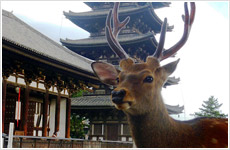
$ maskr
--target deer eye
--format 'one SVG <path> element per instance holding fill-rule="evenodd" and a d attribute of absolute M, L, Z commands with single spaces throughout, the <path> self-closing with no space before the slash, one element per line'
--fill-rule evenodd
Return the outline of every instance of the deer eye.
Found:
<path fill-rule="evenodd" d="M 119 83 L 119 78 L 116 78 L 117 83 Z"/>
<path fill-rule="evenodd" d="M 147 83 L 151 83 L 153 81 L 153 77 L 151 76 L 147 76 L 144 80 L 143 82 Z"/>

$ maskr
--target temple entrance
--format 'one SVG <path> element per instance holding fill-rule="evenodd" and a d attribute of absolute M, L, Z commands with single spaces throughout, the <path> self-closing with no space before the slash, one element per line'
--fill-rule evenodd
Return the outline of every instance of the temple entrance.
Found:
<path fill-rule="evenodd" d="M 14 124 L 15 120 L 15 109 L 17 98 L 17 94 L 13 94 L 9 93 L 7 95 L 6 105 L 5 108 L 6 106 L 5 116 L 5 120 L 4 124 L 5 128 L 4 129 L 4 133 L 8 134 L 9 132 L 9 126 L 10 122 L 13 122 Z"/>
<path fill-rule="evenodd" d="M 34 124 L 34 118 L 36 106 L 36 102 L 30 101 L 29 106 L 28 112 L 28 116 L 27 131 L 27 135 L 29 136 L 33 136 Z"/>
<path fill-rule="evenodd" d="M 107 133 L 106 131 L 107 140 L 119 141 L 118 140 L 118 124 L 107 124 Z"/>

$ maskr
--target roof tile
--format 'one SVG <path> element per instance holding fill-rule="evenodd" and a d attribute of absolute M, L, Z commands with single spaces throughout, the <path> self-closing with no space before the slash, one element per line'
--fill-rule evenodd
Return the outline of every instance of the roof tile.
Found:
<path fill-rule="evenodd" d="M 2 37 L 3 39 L 22 47 L 23 47 L 36 53 L 44 56 L 61 62 L 72 66 L 89 72 L 93 72 L 91 68 L 91 63 L 94 61 L 79 55 L 75 53 L 55 42 L 49 38 L 31 27 L 11 13 L 7 11 L 3 10 L 2 13 Z"/>
<path fill-rule="evenodd" d="M 91 107 L 108 106 L 113 106 L 112 101 L 111 103 L 110 95 L 104 95 L 100 96 L 84 96 L 75 98 L 71 98 L 71 106 L 74 107 Z M 170 114 L 177 114 L 182 113 L 183 109 L 184 111 L 184 106 L 178 106 L 180 105 L 173 106 L 165 104 L 165 105 L 167 109 Z"/>

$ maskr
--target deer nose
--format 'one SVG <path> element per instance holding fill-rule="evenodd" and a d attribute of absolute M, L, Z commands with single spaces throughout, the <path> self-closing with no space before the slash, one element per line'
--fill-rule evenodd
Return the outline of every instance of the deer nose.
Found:
<path fill-rule="evenodd" d="M 119 91 L 113 91 L 111 92 L 112 96 L 112 99 L 113 103 L 117 104 L 121 104 L 123 101 L 124 95 L 125 97 L 126 91 L 125 90 L 121 90 Z"/>

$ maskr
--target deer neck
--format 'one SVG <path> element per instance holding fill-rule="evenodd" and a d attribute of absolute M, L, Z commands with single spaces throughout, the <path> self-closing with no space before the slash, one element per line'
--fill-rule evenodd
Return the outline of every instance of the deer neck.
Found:
<path fill-rule="evenodd" d="M 170 147 L 174 147 L 173 146 L 169 144 L 173 144 L 172 140 L 173 141 L 175 141 L 175 135 L 178 135 L 178 129 L 177 122 L 172 119 L 168 114 L 167 110 L 163 102 L 162 96 L 160 95 L 154 97 L 153 104 L 149 110 L 149 111 L 144 114 L 140 115 L 133 115 L 129 113 L 126 113 L 128 118 L 128 121 L 130 126 L 131 132 L 137 147 L 161 147 L 161 144 L 164 148 L 166 144 Z"/>

